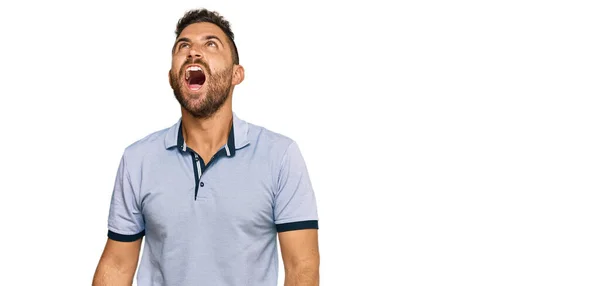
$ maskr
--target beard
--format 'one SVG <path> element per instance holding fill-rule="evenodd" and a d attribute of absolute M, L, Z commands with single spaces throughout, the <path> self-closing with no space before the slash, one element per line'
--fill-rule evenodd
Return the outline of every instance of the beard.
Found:
<path fill-rule="evenodd" d="M 170 84 L 174 92 L 175 97 L 183 108 L 196 118 L 201 119 L 211 118 L 224 104 L 228 97 L 232 87 L 231 80 L 233 67 L 229 67 L 222 71 L 213 74 L 205 63 L 201 60 L 191 61 L 186 61 L 180 69 L 179 74 L 175 74 L 172 69 L 169 73 Z M 197 94 L 193 94 L 186 90 L 185 73 L 185 66 L 192 63 L 201 65 L 204 73 L 205 71 L 206 80 L 203 84 L 202 88 L 205 94 L 204 98 Z"/>

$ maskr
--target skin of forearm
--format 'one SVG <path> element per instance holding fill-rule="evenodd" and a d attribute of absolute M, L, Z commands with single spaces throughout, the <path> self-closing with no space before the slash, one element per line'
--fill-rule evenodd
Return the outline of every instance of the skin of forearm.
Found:
<path fill-rule="evenodd" d="M 123 267 L 109 261 L 102 261 L 99 265 L 95 273 L 93 281 L 92 286 L 111 286 L 132 285 L 135 268 L 127 267 Z"/>
<path fill-rule="evenodd" d="M 318 264 L 313 264 L 307 265 L 300 265 L 286 269 L 285 274 L 285 281 L 284 286 L 319 286 L 319 268 Z"/>

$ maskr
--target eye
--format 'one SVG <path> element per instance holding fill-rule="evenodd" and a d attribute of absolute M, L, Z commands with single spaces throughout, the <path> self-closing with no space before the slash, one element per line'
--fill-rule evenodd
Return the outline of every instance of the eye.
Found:
<path fill-rule="evenodd" d="M 180 44 L 179 47 L 180 49 L 184 48 L 188 48 L 190 46 L 189 43 L 184 42 Z"/>
<path fill-rule="evenodd" d="M 217 47 L 217 44 L 213 41 L 208 41 L 206 44 L 207 46 L 212 47 Z"/>

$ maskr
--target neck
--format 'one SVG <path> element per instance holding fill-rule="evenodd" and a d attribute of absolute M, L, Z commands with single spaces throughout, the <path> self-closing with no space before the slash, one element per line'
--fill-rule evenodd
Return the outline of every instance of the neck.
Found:
<path fill-rule="evenodd" d="M 202 156 L 206 154 L 213 154 L 226 144 L 233 119 L 233 114 L 231 104 L 227 101 L 214 115 L 209 118 L 196 118 L 182 108 L 182 131 L 184 139 L 187 145 Z"/>

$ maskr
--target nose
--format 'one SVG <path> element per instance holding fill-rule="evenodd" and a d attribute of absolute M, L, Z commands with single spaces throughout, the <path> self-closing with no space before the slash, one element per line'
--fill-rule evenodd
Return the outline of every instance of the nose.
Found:
<path fill-rule="evenodd" d="M 199 50 L 194 47 L 191 47 L 188 54 L 188 58 L 193 58 L 191 59 L 197 58 L 201 58 L 202 56 L 202 55 Z"/>

